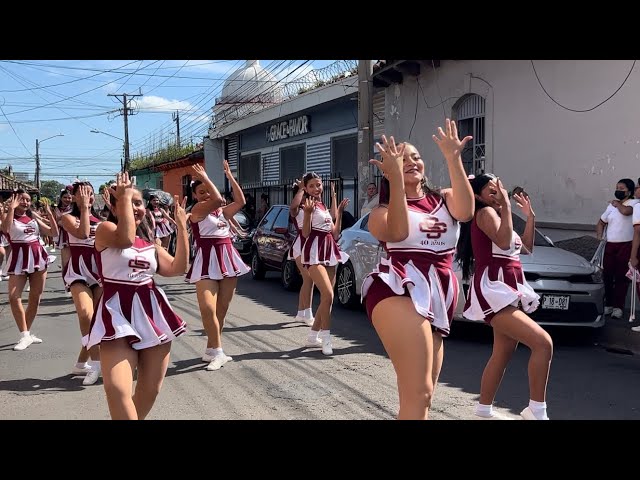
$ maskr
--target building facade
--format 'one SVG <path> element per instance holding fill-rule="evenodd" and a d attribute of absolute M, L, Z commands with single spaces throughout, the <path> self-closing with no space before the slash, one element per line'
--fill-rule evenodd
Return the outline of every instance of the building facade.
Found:
<path fill-rule="evenodd" d="M 440 61 L 419 61 L 419 68 L 408 71 L 390 62 L 374 71 L 374 84 L 385 90 L 385 132 L 415 144 L 422 154 L 427 174 L 435 185 L 448 186 L 449 180 L 445 163 L 431 137 L 447 116 L 457 120 L 461 135 L 475 136 L 462 157 L 468 172 L 488 171 L 500 176 L 507 188 L 522 186 L 531 195 L 539 224 L 554 240 L 590 233 L 613 194 L 617 181 L 623 177 L 637 181 L 640 174 L 640 97 L 636 93 L 640 87 L 640 76 L 633 69 L 634 62 L 625 60 L 562 61 L 498 60 L 444 60 Z"/>

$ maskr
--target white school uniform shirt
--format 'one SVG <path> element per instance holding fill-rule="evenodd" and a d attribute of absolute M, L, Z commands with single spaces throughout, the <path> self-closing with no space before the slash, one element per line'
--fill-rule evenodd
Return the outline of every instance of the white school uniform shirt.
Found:
<path fill-rule="evenodd" d="M 626 216 L 620 213 L 618 209 L 612 205 L 610 203 L 600 219 L 607 224 L 607 242 L 617 243 L 633 241 L 633 224 L 632 215 Z M 637 204 L 639 200 L 633 199 L 629 199 L 623 202 L 623 205 L 628 206 L 633 206 Z"/>

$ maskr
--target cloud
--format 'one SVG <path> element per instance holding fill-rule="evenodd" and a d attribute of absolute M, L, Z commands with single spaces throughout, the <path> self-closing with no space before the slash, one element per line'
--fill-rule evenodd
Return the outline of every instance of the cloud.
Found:
<path fill-rule="evenodd" d="M 193 107 L 190 102 L 178 100 L 172 100 L 157 96 L 151 95 L 140 97 L 134 100 L 137 107 L 139 109 L 158 111 L 164 111 L 169 112 L 177 110 L 181 110 L 183 111 L 192 109 Z"/>

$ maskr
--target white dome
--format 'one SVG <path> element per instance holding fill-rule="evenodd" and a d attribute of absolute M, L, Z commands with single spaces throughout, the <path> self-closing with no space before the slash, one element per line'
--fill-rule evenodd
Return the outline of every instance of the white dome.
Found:
<path fill-rule="evenodd" d="M 244 66 L 231 74 L 225 82 L 222 90 L 221 97 L 217 99 L 214 111 L 218 114 L 224 112 L 227 120 L 237 117 L 242 114 L 251 113 L 265 107 L 281 102 L 282 98 L 281 88 L 278 84 L 278 80 L 271 74 L 261 67 L 258 60 L 247 60 Z"/>

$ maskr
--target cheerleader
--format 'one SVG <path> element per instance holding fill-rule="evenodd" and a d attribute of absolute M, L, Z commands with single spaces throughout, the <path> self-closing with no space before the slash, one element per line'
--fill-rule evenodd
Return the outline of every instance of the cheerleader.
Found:
<path fill-rule="evenodd" d="M 48 254 L 39 241 L 40 234 L 55 236 L 59 234 L 55 218 L 48 205 L 44 206 L 50 222 L 50 226 L 31 216 L 31 196 L 19 188 L 11 198 L 7 214 L 2 225 L 2 231 L 8 237 L 11 248 L 11 252 L 8 259 L 9 287 L 9 300 L 12 312 L 21 335 L 21 337 L 13 349 L 18 351 L 26 349 L 33 343 L 42 343 L 41 339 L 32 334 L 30 330 L 33 324 L 44 288 L 46 278 L 48 261 Z M 21 296 L 28 277 L 30 285 L 28 304 L 26 312 L 23 308 Z"/>
<path fill-rule="evenodd" d="M 189 220 L 196 248 L 194 259 L 185 281 L 196 284 L 196 291 L 203 324 L 207 337 L 207 345 L 202 360 L 208 363 L 206 370 L 217 370 L 233 359 L 224 353 L 221 340 L 221 335 L 227 311 L 235 291 L 238 277 L 250 271 L 233 245 L 230 236 L 230 220 L 245 204 L 245 198 L 242 190 L 230 171 L 228 163 L 225 159 L 223 163 L 224 172 L 232 188 L 234 201 L 221 208 L 223 200 L 218 190 L 208 177 L 203 167 L 199 165 L 193 165 L 193 177 L 197 180 L 191 185 L 197 202 L 192 208 Z"/>
<path fill-rule="evenodd" d="M 60 250 L 61 254 L 62 269 L 64 270 L 70 257 L 70 251 L 68 247 L 68 236 L 61 224 L 61 220 L 62 216 L 70 212 L 72 207 L 72 203 L 73 199 L 72 194 L 73 185 L 69 185 L 60 191 L 58 204 L 53 208 L 55 215 L 59 233 L 57 237 L 54 237 L 54 245 Z"/>
<path fill-rule="evenodd" d="M 186 332 L 186 323 L 173 311 L 164 292 L 156 286 L 153 278 L 155 273 L 165 276 L 179 276 L 185 273 L 188 257 L 188 243 L 185 226 L 185 212 L 176 195 L 177 245 L 175 258 L 151 240 L 149 225 L 144 221 L 146 212 L 141 192 L 133 187 L 127 172 L 118 174 L 115 190 L 111 191 L 112 211 L 108 221 L 102 222 L 96 230 L 95 245 L 99 275 L 102 280 L 103 292 L 93 317 L 89 334 L 83 338 L 83 344 L 90 350 L 99 344 L 103 380 L 111 419 L 144 419 L 150 411 L 161 388 L 170 358 L 171 340 Z M 136 368 L 137 376 L 135 392 L 132 387 Z"/>
<path fill-rule="evenodd" d="M 73 185 L 73 200 L 70 213 L 62 215 L 60 222 L 66 233 L 71 257 L 63 270 L 63 277 L 66 287 L 71 293 L 78 316 L 80 329 L 82 337 L 88 335 L 95 305 L 102 294 L 102 289 L 99 283 L 99 275 L 94 245 L 96 229 L 101 222 L 93 208 L 95 198 L 92 185 L 88 182 L 78 182 Z M 83 345 L 72 373 L 86 371 L 86 375 L 83 381 L 83 385 L 91 385 L 96 383 L 100 375 L 100 367 L 99 346 L 95 345 L 88 353 Z M 91 361 L 85 362 L 89 356 Z"/>
<path fill-rule="evenodd" d="M 306 268 L 303 266 L 301 258 L 301 247 L 304 242 L 302 231 L 304 216 L 303 203 L 307 196 L 303 186 L 303 181 L 300 179 L 295 181 L 293 188 L 293 198 L 289 209 L 290 219 L 297 231 L 297 235 L 288 253 L 288 260 L 294 260 L 302 278 L 303 282 L 299 292 L 298 309 L 295 320 L 303 322 L 310 326 L 313 326 L 314 320 L 312 311 L 313 287 L 313 282 Z M 318 340 L 316 332 L 310 346 L 315 347 L 321 344 Z"/>
<path fill-rule="evenodd" d="M 332 356 L 333 352 L 330 333 L 331 321 L 331 313 L 333 301 L 336 265 L 347 261 L 349 257 L 346 253 L 341 252 L 336 242 L 340 232 L 342 213 L 350 200 L 344 199 L 338 205 L 335 224 L 332 220 L 332 216 L 322 202 L 323 182 L 316 173 L 312 172 L 303 176 L 303 186 L 308 197 L 303 204 L 304 217 L 301 235 L 305 239 L 301 246 L 301 260 L 304 267 L 308 270 L 311 280 L 317 287 L 320 292 L 321 299 L 306 342 L 306 346 L 321 346 L 323 354 Z"/>
<path fill-rule="evenodd" d="M 153 217 L 155 226 L 155 236 L 156 240 L 162 247 L 166 249 L 168 248 L 171 235 L 174 231 L 175 222 L 168 214 L 165 209 L 161 208 L 159 199 L 156 195 L 151 195 L 146 208 Z"/>
<path fill-rule="evenodd" d="M 463 315 L 470 320 L 483 321 L 493 327 L 494 341 L 492 354 L 483 372 L 480 390 L 480 398 L 475 411 L 476 415 L 483 417 L 494 417 L 492 405 L 507 365 L 520 341 L 531 349 L 528 369 L 529 375 L 530 403 L 520 414 L 526 420 L 547 420 L 546 405 L 546 390 L 553 350 L 553 345 L 549 334 L 527 315 L 539 306 L 539 297 L 525 280 L 519 253 L 533 253 L 535 230 L 535 217 L 528 195 L 523 192 L 512 196 L 527 219 L 522 239 L 513 229 L 510 201 L 501 181 L 491 174 L 483 174 L 470 180 L 476 202 L 474 219 L 462 230 L 457 257 L 462 267 L 463 278 L 468 280 L 472 262 L 475 263 Z"/>
<path fill-rule="evenodd" d="M 0 204 L 0 280 L 8 280 L 9 276 L 7 272 L 8 268 L 8 263 L 5 268 L 5 272 L 4 274 L 1 268 L 6 257 L 7 259 L 10 252 L 10 245 L 9 241 L 7 237 L 1 230 L 1 226 L 4 220 L 10 199 Z"/>
<path fill-rule="evenodd" d="M 447 119 L 445 131 L 438 127 L 439 137 L 432 136 L 447 162 L 452 187 L 436 191 L 428 187 L 425 175 L 425 165 L 416 147 L 408 143 L 396 145 L 393 138 L 382 137 L 383 145 L 375 144 L 384 161 L 370 160 L 383 171 L 379 205 L 373 208 L 369 216 L 369 228 L 372 235 L 382 242 L 387 253 L 378 266 L 363 282 L 362 293 L 368 314 L 396 370 L 400 406 L 397 419 L 427 419 L 433 395 L 443 360 L 443 337 L 448 335 L 457 299 L 459 287 L 451 265 L 459 231 L 458 221 L 468 221 L 473 215 L 473 193 L 467 180 L 460 155 L 470 137 L 459 140 L 455 123 Z"/>

